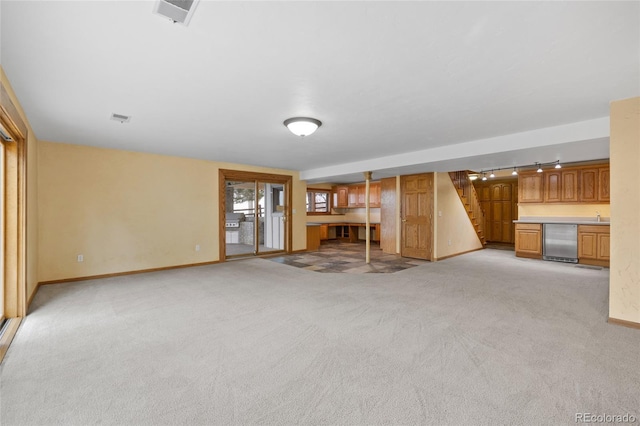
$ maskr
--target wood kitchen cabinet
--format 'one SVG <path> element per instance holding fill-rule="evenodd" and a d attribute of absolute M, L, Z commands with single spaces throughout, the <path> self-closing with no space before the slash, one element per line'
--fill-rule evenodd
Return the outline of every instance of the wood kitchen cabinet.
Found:
<path fill-rule="evenodd" d="M 374 208 L 378 208 L 380 207 L 381 199 L 381 184 L 380 182 L 376 182 L 374 183 L 370 183 L 370 198 L 369 196 L 370 203 L 370 207 Z"/>
<path fill-rule="evenodd" d="M 601 202 L 610 202 L 610 167 L 603 167 L 599 169 L 598 192 L 598 200 Z"/>
<path fill-rule="evenodd" d="M 324 224 L 320 225 L 320 235 L 319 233 L 320 239 L 321 241 L 328 240 L 329 238 L 329 227 L 327 224 Z"/>
<path fill-rule="evenodd" d="M 578 225 L 578 253 L 579 263 L 600 266 L 609 267 L 610 257 L 610 226 L 606 225 Z"/>
<path fill-rule="evenodd" d="M 559 171 L 555 171 L 551 172 L 544 172 L 544 202 L 562 202 L 562 173 Z"/>
<path fill-rule="evenodd" d="M 348 207 L 359 207 L 360 189 L 359 185 L 349 185 L 348 188 Z"/>
<path fill-rule="evenodd" d="M 579 200 L 583 202 L 600 203 L 605 203 L 610 201 L 610 170 L 609 166 L 586 168 L 580 170 L 580 183 Z"/>
<path fill-rule="evenodd" d="M 542 224 L 517 223 L 515 227 L 515 252 L 517 257 L 524 257 L 538 259 L 542 259 Z"/>
<path fill-rule="evenodd" d="M 358 184 L 346 185 L 333 187 L 334 197 L 334 207 L 343 208 L 362 208 L 366 207 L 366 184 Z M 375 208 L 380 208 L 381 192 L 381 186 L 380 182 L 370 182 L 370 193 L 369 197 L 370 203 L 370 207 Z"/>
<path fill-rule="evenodd" d="M 519 202 L 524 203 L 541 203 L 544 201 L 543 192 L 543 177 L 542 173 L 538 173 L 534 171 L 532 172 L 524 172 L 520 173 L 518 181 L 518 186 Z"/>
<path fill-rule="evenodd" d="M 337 186 L 333 187 L 334 199 L 334 207 L 340 208 L 344 208 L 348 207 L 348 186 Z"/>
<path fill-rule="evenodd" d="M 561 202 L 579 202 L 578 180 L 579 170 L 563 170 L 561 173 Z"/>
<path fill-rule="evenodd" d="M 540 174 L 535 171 L 524 171 L 519 174 L 519 203 L 610 203 L 610 170 L 609 165 L 595 164 L 597 165 L 571 167 L 547 170 Z"/>
<path fill-rule="evenodd" d="M 578 194 L 578 170 L 555 170 L 544 172 L 544 203 L 562 202 L 567 203 L 579 201 Z"/>
<path fill-rule="evenodd" d="M 319 250 L 320 246 L 320 226 L 307 226 L 307 251 L 315 251 Z"/>
<path fill-rule="evenodd" d="M 582 169 L 580 172 L 580 201 L 585 202 L 598 202 L 598 198 L 599 168 L 590 168 L 588 169 Z"/>

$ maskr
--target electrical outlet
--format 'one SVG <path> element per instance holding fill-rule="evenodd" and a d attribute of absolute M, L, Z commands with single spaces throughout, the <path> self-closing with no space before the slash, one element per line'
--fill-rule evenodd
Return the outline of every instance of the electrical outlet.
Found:
<path fill-rule="evenodd" d="M 84 258 L 85 257 L 81 254 L 80 254 L 78 255 L 77 256 L 77 262 L 83 262 Z"/>
<path fill-rule="evenodd" d="M 438 211 L 438 217 L 442 217 L 442 211 Z"/>
<path fill-rule="evenodd" d="M 451 239 L 448 239 L 448 245 L 451 246 Z"/>
<path fill-rule="evenodd" d="M 196 245 L 195 246 L 195 250 L 196 252 L 200 251 L 200 245 L 198 244 Z"/>

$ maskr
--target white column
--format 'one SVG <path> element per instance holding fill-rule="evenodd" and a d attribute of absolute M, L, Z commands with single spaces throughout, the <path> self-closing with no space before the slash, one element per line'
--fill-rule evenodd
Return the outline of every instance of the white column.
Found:
<path fill-rule="evenodd" d="M 365 212 L 366 220 L 365 224 L 366 236 L 366 263 L 369 264 L 370 262 L 370 236 L 371 238 L 370 231 L 370 183 L 372 172 L 368 171 L 369 172 L 364 172 L 365 180 Z"/>

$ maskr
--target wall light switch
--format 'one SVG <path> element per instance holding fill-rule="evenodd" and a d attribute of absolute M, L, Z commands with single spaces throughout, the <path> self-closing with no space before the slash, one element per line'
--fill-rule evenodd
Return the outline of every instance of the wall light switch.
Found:
<path fill-rule="evenodd" d="M 195 251 L 200 251 L 200 245 L 198 244 L 196 245 L 195 246 Z"/>
<path fill-rule="evenodd" d="M 441 217 L 442 217 L 442 211 L 438 211 L 438 216 Z"/>
<path fill-rule="evenodd" d="M 77 255 L 77 262 L 83 262 L 84 258 L 82 254 L 78 254 L 80 255 Z"/>

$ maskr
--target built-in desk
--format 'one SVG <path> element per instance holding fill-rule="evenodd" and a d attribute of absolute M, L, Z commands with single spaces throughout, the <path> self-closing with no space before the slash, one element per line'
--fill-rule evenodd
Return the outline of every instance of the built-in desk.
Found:
<path fill-rule="evenodd" d="M 359 228 L 366 228 L 366 223 L 356 222 L 319 223 L 315 222 L 307 222 L 307 250 L 318 250 L 321 240 L 336 239 L 347 240 L 350 242 L 357 242 L 359 239 Z M 371 241 L 380 241 L 380 223 L 370 223 L 370 229 L 373 231 Z M 333 227 L 332 233 L 328 230 Z"/>

